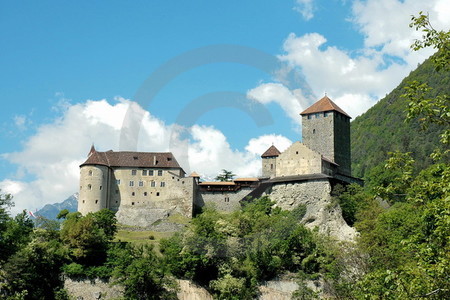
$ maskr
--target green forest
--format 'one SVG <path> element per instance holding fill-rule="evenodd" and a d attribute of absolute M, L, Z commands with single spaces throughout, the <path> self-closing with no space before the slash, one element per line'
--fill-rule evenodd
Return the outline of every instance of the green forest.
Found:
<path fill-rule="evenodd" d="M 13 195 L 0 193 L 0 299 L 71 299 L 64 287 L 64 278 L 81 279 L 102 279 L 124 287 L 124 299 L 177 299 L 177 279 L 188 279 L 207 289 L 215 299 L 255 299 L 258 295 L 258 285 L 267 280 L 286 275 L 300 287 L 293 294 L 293 299 L 450 299 L 450 101 L 449 96 L 450 31 L 435 31 L 424 13 L 412 18 L 411 26 L 424 35 L 411 46 L 413 52 L 431 46 L 438 51 L 407 77 L 399 86 L 367 112 L 352 122 L 352 146 L 354 175 L 365 179 L 365 185 L 336 186 L 332 193 L 335 205 L 339 204 L 346 222 L 360 233 L 355 242 L 339 242 L 305 227 L 301 222 L 307 207 L 300 206 L 290 211 L 282 210 L 267 196 L 245 202 L 239 211 L 227 214 L 207 207 L 187 224 L 185 230 L 166 237 L 150 235 L 143 241 L 125 241 L 119 234 L 122 229 L 113 212 L 105 209 L 85 216 L 64 210 L 59 213 L 57 222 L 40 218 L 34 223 L 25 211 L 15 216 L 10 216 L 9 209 L 13 204 Z M 308 282 L 323 282 L 322 291 L 311 289 Z"/>

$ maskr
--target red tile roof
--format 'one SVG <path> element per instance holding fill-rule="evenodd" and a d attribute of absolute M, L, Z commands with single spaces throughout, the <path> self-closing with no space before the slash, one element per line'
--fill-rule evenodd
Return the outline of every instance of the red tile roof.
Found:
<path fill-rule="evenodd" d="M 301 111 L 300 115 L 304 115 L 321 112 L 330 111 L 336 111 L 350 118 L 351 118 L 349 115 L 338 106 L 330 99 L 326 96 L 323 97 L 323 98 L 318 101 L 302 112 Z"/>
<path fill-rule="evenodd" d="M 181 168 L 177 161 L 171 152 L 137 152 L 125 151 L 115 152 L 111 150 L 106 152 L 97 152 L 93 146 L 87 159 L 80 167 L 86 165 L 102 165 L 110 167 L 133 167 L 140 168 L 138 167 L 149 168 Z"/>
<path fill-rule="evenodd" d="M 276 157 L 280 155 L 282 153 L 273 145 L 272 144 L 261 156 L 262 158 L 267 157 Z"/>

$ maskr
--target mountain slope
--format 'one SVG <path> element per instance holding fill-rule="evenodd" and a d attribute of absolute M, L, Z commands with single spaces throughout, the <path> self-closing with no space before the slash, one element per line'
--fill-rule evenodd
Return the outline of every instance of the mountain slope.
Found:
<path fill-rule="evenodd" d="M 59 212 L 64 209 L 68 209 L 70 213 L 71 212 L 75 212 L 77 211 L 78 201 L 78 193 L 75 193 L 62 202 L 60 203 L 49 204 L 45 205 L 42 209 L 39 210 L 34 213 L 36 216 L 40 216 L 44 217 L 48 219 L 55 220 Z"/>
<path fill-rule="evenodd" d="M 403 120 L 405 120 L 408 101 L 400 96 L 405 93 L 405 87 L 412 81 L 426 82 L 432 89 L 430 96 L 445 93 L 450 95 L 450 72 L 436 72 L 430 59 L 428 59 L 415 70 L 408 75 L 392 92 L 387 95 L 365 113 L 354 120 L 351 124 L 352 146 L 352 172 L 354 176 L 365 178 L 370 170 L 384 163 L 387 157 L 387 153 L 393 151 L 411 152 L 419 170 L 424 168 L 431 164 L 430 154 L 436 147 L 440 147 L 439 136 L 440 128 L 431 125 L 426 131 L 421 131 L 418 119 L 407 123 Z"/>

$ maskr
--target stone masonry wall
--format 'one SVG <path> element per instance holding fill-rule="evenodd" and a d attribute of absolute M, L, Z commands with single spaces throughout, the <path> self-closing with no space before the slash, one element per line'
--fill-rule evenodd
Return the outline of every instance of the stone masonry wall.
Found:
<path fill-rule="evenodd" d="M 320 154 L 310 149 L 306 146 L 300 142 L 295 142 L 287 149 L 277 157 L 276 177 L 288 176 L 293 175 L 310 174 L 321 173 L 322 169 L 322 160 Z"/>
<path fill-rule="evenodd" d="M 196 206 L 202 207 L 206 205 L 210 205 L 221 211 L 231 212 L 240 209 L 241 205 L 239 201 L 247 196 L 254 189 L 250 188 L 242 188 L 236 192 L 210 192 L 202 191 L 197 193 L 196 202 Z"/>

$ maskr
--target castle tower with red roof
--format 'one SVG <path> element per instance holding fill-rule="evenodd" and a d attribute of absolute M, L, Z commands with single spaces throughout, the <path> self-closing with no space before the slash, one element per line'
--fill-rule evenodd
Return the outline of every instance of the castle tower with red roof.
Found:
<path fill-rule="evenodd" d="M 340 174 L 351 176 L 351 163 L 350 140 L 350 121 L 351 117 L 338 106 L 330 99 L 326 95 L 324 97 L 299 114 L 302 116 L 302 143 L 311 149 L 318 152 L 325 158 L 338 165 L 337 169 Z"/>

